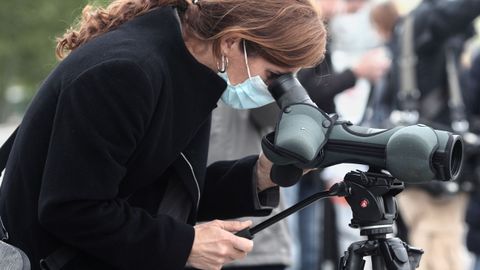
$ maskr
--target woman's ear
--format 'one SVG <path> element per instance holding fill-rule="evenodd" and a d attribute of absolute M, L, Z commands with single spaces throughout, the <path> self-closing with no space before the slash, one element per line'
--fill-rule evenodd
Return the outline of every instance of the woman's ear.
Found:
<path fill-rule="evenodd" d="M 232 56 L 234 54 L 239 52 L 240 48 L 240 46 L 241 38 L 236 36 L 231 35 L 229 36 L 223 37 L 221 40 L 220 49 L 221 47 L 221 53 L 224 55 L 228 58 Z"/>

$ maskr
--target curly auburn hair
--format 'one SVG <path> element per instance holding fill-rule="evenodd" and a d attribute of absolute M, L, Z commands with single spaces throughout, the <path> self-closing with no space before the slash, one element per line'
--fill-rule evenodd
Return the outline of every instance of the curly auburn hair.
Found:
<path fill-rule="evenodd" d="M 155 8 L 169 6 L 177 7 L 185 31 L 201 40 L 212 42 L 213 53 L 216 57 L 220 58 L 220 39 L 225 36 L 234 33 L 244 39 L 250 50 L 274 64 L 285 67 L 303 67 L 314 66 L 323 60 L 326 43 L 326 30 L 317 6 L 310 0 L 203 0 L 192 2 L 185 0 L 114 0 L 105 8 L 95 8 L 89 5 L 84 8 L 78 25 L 69 29 L 63 36 L 57 39 L 56 56 L 62 60 L 67 54 L 94 38 L 117 27 L 128 20 L 141 15 Z"/>

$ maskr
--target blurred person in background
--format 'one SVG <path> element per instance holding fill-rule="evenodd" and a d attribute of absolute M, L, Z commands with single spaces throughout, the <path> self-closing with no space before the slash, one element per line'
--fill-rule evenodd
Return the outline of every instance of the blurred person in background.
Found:
<path fill-rule="evenodd" d="M 313 101 L 323 110 L 328 113 L 335 113 L 336 111 L 334 100 L 335 96 L 342 92 L 355 86 L 357 79 L 364 78 L 370 81 L 375 82 L 382 77 L 389 67 L 390 61 L 381 50 L 375 49 L 367 52 L 350 68 L 345 69 L 341 72 L 334 72 L 331 54 L 330 45 L 331 39 L 327 40 L 327 50 L 325 56 L 325 61 L 312 68 L 302 69 L 298 74 L 298 78 L 302 84 L 307 90 Z M 355 12 L 369 1 L 365 0 L 344 0 L 345 2 L 338 0 L 317 0 L 321 8 L 324 19 L 327 25 L 334 16 L 346 11 Z"/>
<path fill-rule="evenodd" d="M 249 226 L 250 222 L 227 221 L 217 220 L 195 225 L 197 220 L 228 219 L 240 216 L 267 215 L 278 202 L 279 190 L 269 178 L 271 164 L 264 155 L 254 155 L 238 160 L 217 162 L 206 167 L 210 132 L 210 114 L 220 99 L 233 108 L 257 107 L 274 101 L 265 88 L 276 76 L 314 65 L 322 60 L 325 48 L 325 29 L 316 8 L 307 0 L 276 1 L 272 0 L 208 0 L 191 2 L 183 0 L 116 0 L 105 8 L 86 7 L 79 23 L 58 40 L 57 55 L 63 60 L 45 80 L 29 107 L 16 135 L 1 188 L 0 214 L 10 235 L 8 242 L 24 250 L 31 260 L 33 269 L 40 269 L 40 260 L 44 266 L 64 262 L 64 269 L 182 269 L 187 265 L 194 268 L 219 270 L 226 263 L 245 257 L 252 248 L 253 242 L 233 234 Z M 255 98 L 244 98 L 246 93 Z"/>
<path fill-rule="evenodd" d="M 370 122 L 381 128 L 387 128 L 400 124 L 426 123 L 434 128 L 450 130 L 462 134 L 468 130 L 461 131 L 454 125 L 460 120 L 466 120 L 465 104 L 458 101 L 464 94 L 460 75 L 459 57 L 463 50 L 463 44 L 472 34 L 472 22 L 480 13 L 480 1 L 472 0 L 442 1 L 423 0 L 418 7 L 404 17 L 400 17 L 394 4 L 390 2 L 381 3 L 372 10 L 372 20 L 392 52 L 392 67 L 381 87 L 376 87 L 371 99 L 372 111 Z M 466 197 L 461 185 L 433 181 L 422 185 L 409 185 L 406 190 L 398 195 L 400 211 L 408 229 L 409 241 L 412 245 L 424 249 L 425 253 L 422 257 L 419 269 L 438 270 L 458 270 L 465 269 L 465 259 L 463 238 L 465 225 L 464 220 Z M 471 181 L 474 176 L 465 172 L 459 178 L 458 182 Z M 462 115 L 463 119 L 459 119 L 458 115 Z"/>
<path fill-rule="evenodd" d="M 466 239 L 466 243 L 468 250 L 474 254 L 475 260 L 473 270 L 480 270 L 480 147 L 477 146 L 469 155 L 474 157 L 469 160 L 473 163 L 471 167 L 472 169 L 470 173 L 475 180 L 468 204 L 466 214 L 466 221 L 468 225 Z M 473 132 L 480 135 L 480 108 L 478 105 L 480 101 L 480 51 L 477 50 L 474 55 L 471 67 L 467 74 L 467 87 L 468 91 L 467 108 L 468 108 Z"/>

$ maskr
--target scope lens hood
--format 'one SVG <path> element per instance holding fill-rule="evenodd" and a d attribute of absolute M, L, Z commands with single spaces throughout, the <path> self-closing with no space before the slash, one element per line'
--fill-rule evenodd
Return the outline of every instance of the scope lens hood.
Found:
<path fill-rule="evenodd" d="M 462 167 L 463 159 L 463 141 L 460 135 L 450 135 L 447 143 L 444 148 L 442 152 L 436 151 L 433 157 L 433 165 L 436 171 L 436 180 L 447 181 L 452 181 L 456 179 L 460 173 Z"/>

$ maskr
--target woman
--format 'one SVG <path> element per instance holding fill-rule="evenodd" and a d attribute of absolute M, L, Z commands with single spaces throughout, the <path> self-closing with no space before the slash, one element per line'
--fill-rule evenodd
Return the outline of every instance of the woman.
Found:
<path fill-rule="evenodd" d="M 0 213 L 11 236 L 10 242 L 23 249 L 31 259 L 34 269 L 38 269 L 38 262 L 56 264 L 59 260 L 48 257 L 65 246 L 76 255 L 61 269 L 182 269 L 185 265 L 202 269 L 220 269 L 223 264 L 243 257 L 252 249 L 252 242 L 232 234 L 249 226 L 250 222 L 213 221 L 194 226 L 196 221 L 268 214 L 278 200 L 278 190 L 269 178 L 271 164 L 263 155 L 216 163 L 206 168 L 210 113 L 220 98 L 235 108 L 257 107 L 273 100 L 265 95 L 266 84 L 278 74 L 297 71 L 301 67 L 312 66 L 321 61 L 325 47 L 325 29 L 316 10 L 308 0 L 205 0 L 192 3 L 181 0 L 116 0 L 105 9 L 85 8 L 82 19 L 77 27 L 68 31 L 58 42 L 57 55 L 61 58 L 68 55 L 44 82 L 29 108 L 21 125 L 8 162 L 1 195 Z"/>

